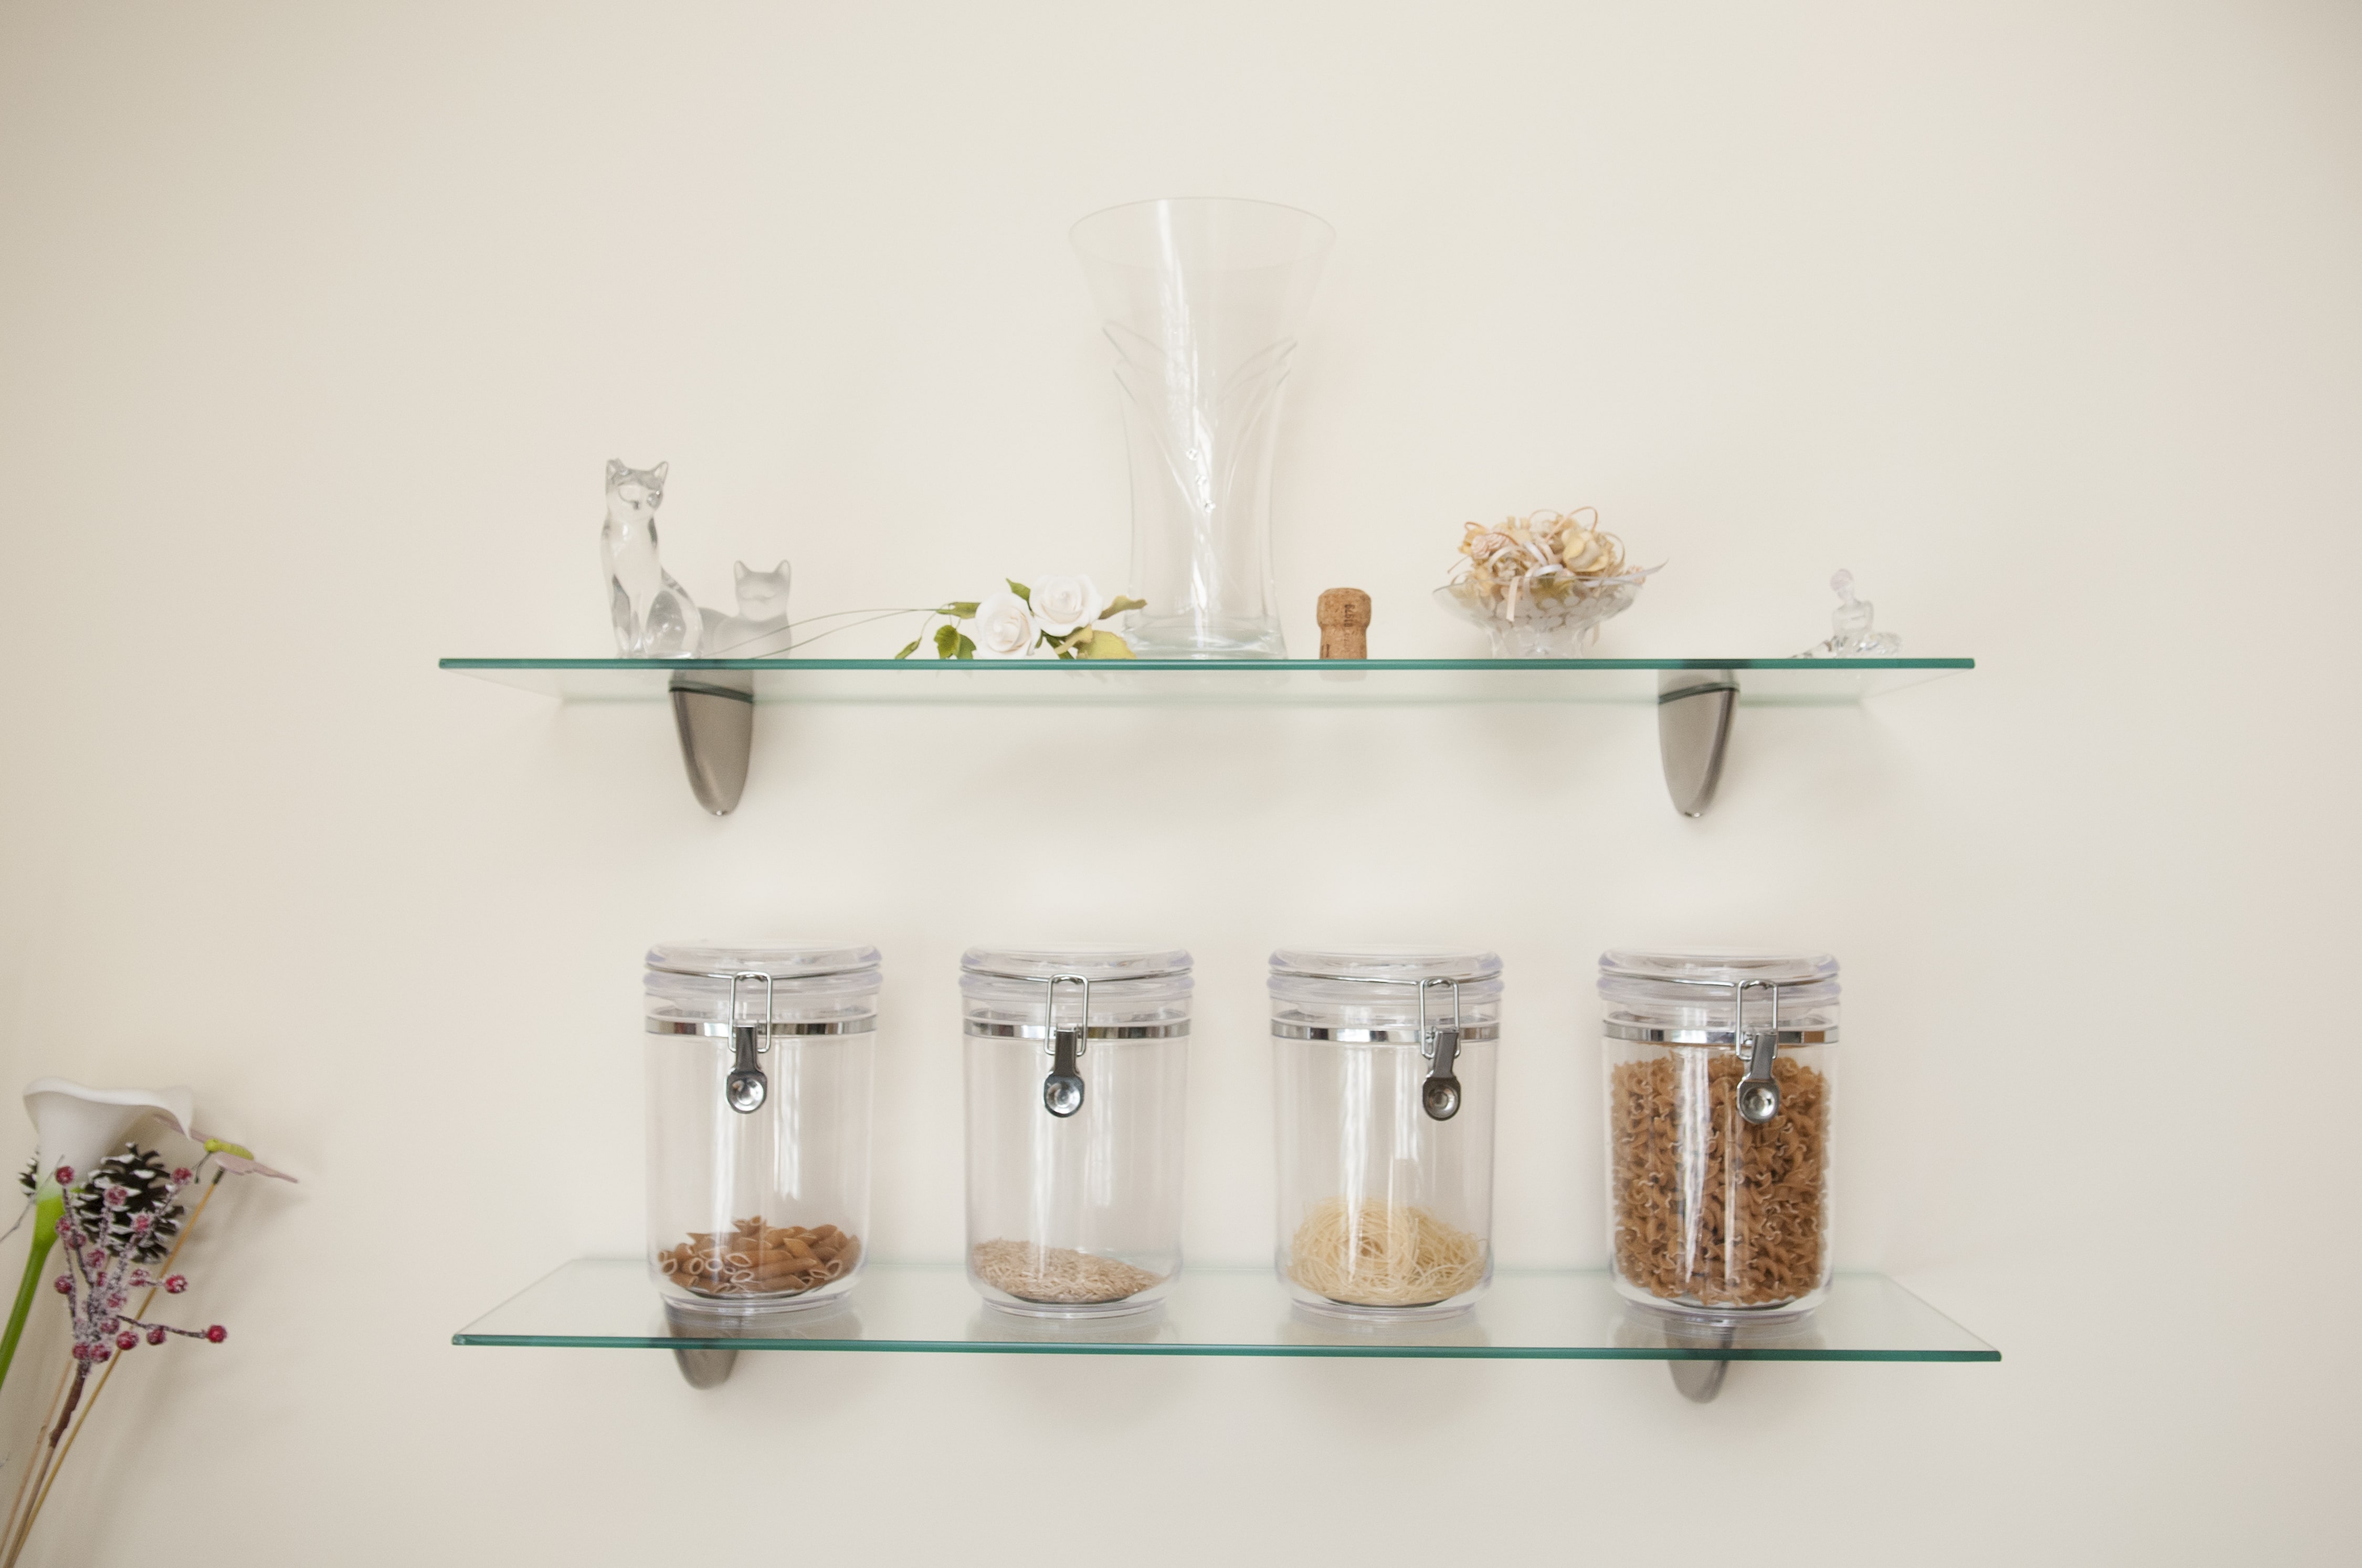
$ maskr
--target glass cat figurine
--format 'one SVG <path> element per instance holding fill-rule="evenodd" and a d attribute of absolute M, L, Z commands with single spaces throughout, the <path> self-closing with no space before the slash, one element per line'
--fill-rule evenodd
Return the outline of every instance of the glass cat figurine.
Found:
<path fill-rule="evenodd" d="M 709 608 L 702 611 L 703 626 L 699 649 L 701 657 L 757 658 L 784 656 L 791 643 L 788 604 L 791 568 L 784 559 L 772 570 L 751 569 L 743 562 L 733 563 L 737 613 L 724 613 Z"/>
<path fill-rule="evenodd" d="M 606 468 L 606 515 L 601 534 L 601 552 L 611 591 L 611 611 L 621 657 L 660 658 L 694 657 L 700 650 L 701 614 L 687 591 L 662 567 L 655 516 L 662 501 L 668 463 L 661 462 L 649 470 L 635 470 L 612 458 Z"/>

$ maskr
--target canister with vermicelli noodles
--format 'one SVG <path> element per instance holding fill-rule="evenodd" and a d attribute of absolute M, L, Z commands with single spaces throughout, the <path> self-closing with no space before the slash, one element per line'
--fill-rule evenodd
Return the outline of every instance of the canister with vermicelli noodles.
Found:
<path fill-rule="evenodd" d="M 1329 1314 L 1377 1319 L 1456 1314 L 1474 1302 L 1489 1284 L 1493 1131 L 1502 983 L 1500 960 L 1490 953 L 1359 953 L 1296 949 L 1274 954 L 1269 977 L 1275 1069 L 1278 1199 L 1275 1267 L 1298 1306 Z"/>

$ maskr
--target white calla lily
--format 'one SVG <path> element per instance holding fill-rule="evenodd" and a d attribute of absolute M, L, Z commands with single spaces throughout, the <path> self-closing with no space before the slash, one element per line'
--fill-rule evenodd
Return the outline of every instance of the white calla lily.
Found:
<path fill-rule="evenodd" d="M 75 1180 L 85 1179 L 105 1155 L 116 1152 L 134 1125 L 150 1115 L 162 1117 L 186 1136 L 193 1115 L 193 1093 L 189 1088 L 97 1089 L 58 1077 L 42 1077 L 28 1085 L 23 1097 L 27 1110 L 36 1126 L 39 1180 L 51 1183 L 60 1165 L 72 1169 Z"/>

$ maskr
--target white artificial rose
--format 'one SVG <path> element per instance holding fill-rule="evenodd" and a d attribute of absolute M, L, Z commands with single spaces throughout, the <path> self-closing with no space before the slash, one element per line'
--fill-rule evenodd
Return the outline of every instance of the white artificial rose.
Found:
<path fill-rule="evenodd" d="M 1032 588 L 1032 611 L 1042 630 L 1061 637 L 1096 620 L 1108 602 L 1087 576 L 1061 576 L 1039 580 Z"/>
<path fill-rule="evenodd" d="M 979 601 L 976 614 L 971 618 L 969 633 L 979 658 L 1021 658 L 1029 656 L 1036 642 L 1037 624 L 1025 601 L 1012 592 L 1000 592 Z"/>

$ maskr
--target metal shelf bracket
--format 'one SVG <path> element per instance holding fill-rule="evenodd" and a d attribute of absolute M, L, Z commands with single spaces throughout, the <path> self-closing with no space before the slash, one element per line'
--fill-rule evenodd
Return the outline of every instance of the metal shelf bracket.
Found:
<path fill-rule="evenodd" d="M 691 789 L 701 807 L 715 816 L 727 815 L 743 797 L 751 753 L 755 703 L 753 673 L 745 670 L 704 669 L 674 673 L 668 686 L 682 757 Z"/>
<path fill-rule="evenodd" d="M 1702 817 L 1712 802 L 1721 777 L 1733 715 L 1738 696 L 1738 674 L 1733 669 L 1661 670 L 1658 679 L 1658 721 L 1661 771 L 1674 807 L 1685 817 Z"/>

